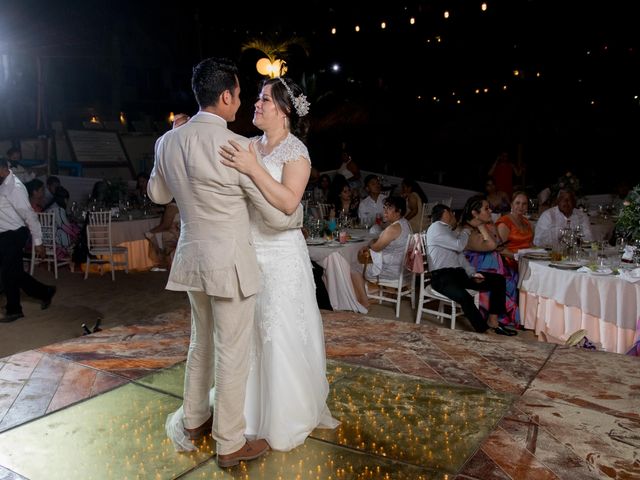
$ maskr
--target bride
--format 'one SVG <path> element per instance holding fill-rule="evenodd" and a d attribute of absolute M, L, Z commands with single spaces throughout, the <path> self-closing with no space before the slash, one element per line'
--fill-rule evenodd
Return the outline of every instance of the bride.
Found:
<path fill-rule="evenodd" d="M 251 210 L 252 233 L 263 284 L 257 298 L 255 317 L 256 333 L 246 394 L 245 413 L 247 435 L 266 439 L 273 450 L 288 451 L 303 443 L 314 428 L 334 428 L 340 423 L 331 416 L 326 403 L 329 387 L 326 377 L 326 360 L 322 322 L 315 295 L 315 285 L 305 240 L 300 230 L 276 231 L 266 227 L 255 210 Z M 265 133 L 254 139 L 247 150 L 234 142 L 220 150 L 224 164 L 248 175 L 271 205 L 288 214 L 293 213 L 299 205 L 309 177 L 311 165 L 307 148 L 297 136 L 304 136 L 308 123 L 304 118 L 310 106 L 298 85 L 281 77 L 265 81 L 255 106 L 253 124 Z M 262 158 L 264 166 L 257 161 L 257 152 Z"/>

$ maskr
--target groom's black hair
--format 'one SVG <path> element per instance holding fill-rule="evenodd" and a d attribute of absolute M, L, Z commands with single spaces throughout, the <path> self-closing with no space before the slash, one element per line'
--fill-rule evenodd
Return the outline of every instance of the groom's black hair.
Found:
<path fill-rule="evenodd" d="M 203 108 L 217 104 L 221 94 L 226 90 L 233 91 L 237 83 L 238 67 L 228 59 L 211 57 L 202 61 L 194 67 L 192 78 L 192 89 L 199 107 Z"/>

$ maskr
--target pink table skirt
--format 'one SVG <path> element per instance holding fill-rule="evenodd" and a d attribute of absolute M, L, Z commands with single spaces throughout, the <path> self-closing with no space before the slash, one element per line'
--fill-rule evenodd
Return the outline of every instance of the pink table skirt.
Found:
<path fill-rule="evenodd" d="M 626 329 L 583 312 L 580 308 L 563 305 L 552 299 L 521 291 L 520 296 L 520 312 L 525 328 L 533 329 L 540 340 L 544 340 L 554 343 L 563 344 L 576 330 L 587 329 L 587 337 L 590 341 L 599 343 L 605 351 L 625 354 L 635 342 L 637 333 L 635 329 Z"/>

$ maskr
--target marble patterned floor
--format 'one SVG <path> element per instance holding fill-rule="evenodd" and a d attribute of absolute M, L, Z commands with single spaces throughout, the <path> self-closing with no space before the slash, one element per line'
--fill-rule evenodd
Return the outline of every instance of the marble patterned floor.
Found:
<path fill-rule="evenodd" d="M 225 479 L 582 479 L 599 478 L 640 479 L 640 359 L 633 357 L 412 324 L 341 312 L 323 312 L 331 392 L 327 403 L 342 424 L 336 431 L 315 430 L 305 444 L 289 453 L 271 452 L 262 459 L 223 471 L 214 464 L 215 446 L 211 440 L 192 454 L 176 454 L 164 435 L 165 416 L 181 403 L 184 364 L 189 338 L 189 312 L 177 311 L 158 316 L 150 323 L 117 328 L 0 359 L 0 480 L 29 479 Z"/>

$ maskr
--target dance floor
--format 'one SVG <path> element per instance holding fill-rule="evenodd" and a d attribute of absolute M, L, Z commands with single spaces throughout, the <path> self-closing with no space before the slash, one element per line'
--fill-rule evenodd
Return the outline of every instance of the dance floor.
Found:
<path fill-rule="evenodd" d="M 328 406 L 342 423 L 336 430 L 315 430 L 302 447 L 287 453 L 271 452 L 259 460 L 220 470 L 215 464 L 215 444 L 209 439 L 193 454 L 176 453 L 164 434 L 164 418 L 181 404 L 183 372 L 189 337 L 189 311 L 181 310 L 161 315 L 149 323 L 116 328 L 0 359 L 0 479 L 265 479 L 538 479 L 640 478 L 640 368 L 639 358 L 432 327 L 339 312 L 323 312 L 331 389 Z"/>

